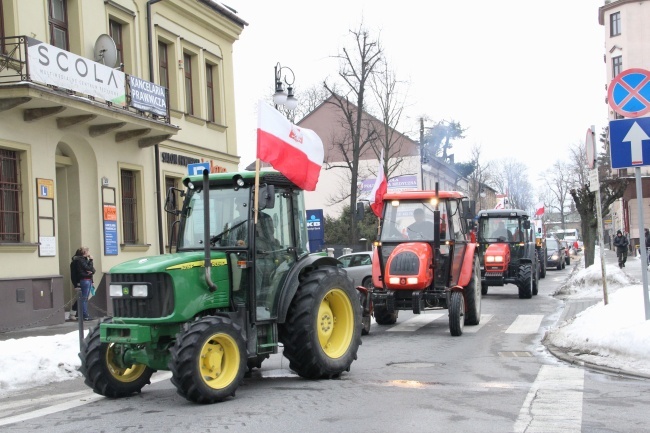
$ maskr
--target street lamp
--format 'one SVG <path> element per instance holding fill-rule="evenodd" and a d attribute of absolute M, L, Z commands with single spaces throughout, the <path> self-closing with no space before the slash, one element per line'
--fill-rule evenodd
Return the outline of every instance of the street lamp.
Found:
<path fill-rule="evenodd" d="M 288 67 L 284 67 L 278 62 L 274 68 L 274 72 L 275 92 L 273 96 L 275 107 L 277 109 L 279 105 L 284 105 L 288 110 L 292 110 L 297 107 L 298 101 L 295 97 L 293 91 L 293 85 L 295 81 L 295 76 L 292 70 Z M 285 70 L 291 73 L 291 80 L 289 81 L 286 73 L 282 77 L 282 70 Z M 287 92 L 284 91 L 284 84 L 287 84 Z"/>

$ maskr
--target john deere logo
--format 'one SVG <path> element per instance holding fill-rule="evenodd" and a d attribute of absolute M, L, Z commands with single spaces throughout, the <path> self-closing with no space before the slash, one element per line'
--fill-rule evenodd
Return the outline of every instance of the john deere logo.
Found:
<path fill-rule="evenodd" d="M 123 287 L 122 292 L 123 290 L 123 295 L 128 295 L 129 293 L 129 288 L 127 287 Z"/>

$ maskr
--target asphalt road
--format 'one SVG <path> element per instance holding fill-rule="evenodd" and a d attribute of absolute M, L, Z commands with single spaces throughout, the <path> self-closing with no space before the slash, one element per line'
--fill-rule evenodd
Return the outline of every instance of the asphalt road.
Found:
<path fill-rule="evenodd" d="M 463 337 L 450 337 L 446 310 L 431 311 L 418 315 L 401 311 L 396 325 L 380 326 L 373 323 L 370 334 L 366 336 L 350 371 L 337 380 L 308 381 L 291 374 L 286 358 L 276 354 L 245 380 L 235 397 L 219 404 L 207 406 L 190 403 L 177 395 L 167 372 L 156 373 L 153 384 L 144 388 L 141 395 L 112 401 L 92 393 L 80 379 L 41 387 L 14 395 L 0 404 L 0 429 L 4 432 L 127 432 L 131 431 L 182 432 L 431 432 L 648 432 L 646 408 L 650 406 L 650 381 L 619 377 L 566 364 L 549 354 L 540 342 L 546 330 L 561 317 L 563 304 L 551 295 L 567 277 L 572 267 L 561 271 L 550 270 L 540 284 L 539 295 L 527 300 L 518 298 L 516 286 L 492 287 L 482 301 L 482 319 L 478 326 L 466 327 Z"/>

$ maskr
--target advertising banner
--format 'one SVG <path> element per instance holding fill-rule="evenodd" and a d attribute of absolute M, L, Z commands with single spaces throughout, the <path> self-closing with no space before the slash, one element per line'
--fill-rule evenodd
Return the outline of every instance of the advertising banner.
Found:
<path fill-rule="evenodd" d="M 307 220 L 307 226 L 309 242 L 309 249 L 311 253 L 317 252 L 321 251 L 324 244 L 324 224 L 323 209 L 306 210 Z"/>
<path fill-rule="evenodd" d="M 388 185 L 387 192 L 393 192 L 409 190 L 418 190 L 417 181 L 417 176 L 413 175 L 408 175 L 406 176 L 398 176 L 388 179 Z M 368 200 L 376 178 L 368 178 L 359 183 L 358 196 L 358 200 Z"/>
<path fill-rule="evenodd" d="M 46 44 L 32 38 L 28 38 L 28 55 L 30 79 L 37 82 L 58 87 L 105 100 L 120 106 L 124 106 L 126 101 L 125 90 L 125 74 L 120 71 L 60 49 L 52 45 Z"/>
<path fill-rule="evenodd" d="M 163 116 L 167 116 L 168 114 L 166 99 L 166 88 L 151 82 L 132 76 L 128 76 L 128 80 L 130 89 L 130 97 L 129 105 L 137 109 L 144 111 L 149 112 Z"/>

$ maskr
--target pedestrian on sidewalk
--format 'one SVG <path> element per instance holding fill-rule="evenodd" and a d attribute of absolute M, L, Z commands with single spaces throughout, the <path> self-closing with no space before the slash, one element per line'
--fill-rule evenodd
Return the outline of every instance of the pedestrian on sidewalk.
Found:
<path fill-rule="evenodd" d="M 618 259 L 619 268 L 625 267 L 625 263 L 627 259 L 627 253 L 629 242 L 626 237 L 622 234 L 621 230 L 618 230 L 616 236 L 614 240 L 614 246 L 616 247 L 616 251 Z"/>
<path fill-rule="evenodd" d="M 647 263 L 650 264 L 650 229 L 646 228 L 644 229 L 645 233 L 645 242 L 646 252 L 646 256 L 648 260 Z"/>
<path fill-rule="evenodd" d="M 81 246 L 76 252 L 73 258 L 70 266 L 71 270 L 71 279 L 75 287 L 79 287 L 81 290 L 81 299 L 82 303 L 81 308 L 77 307 L 77 317 L 86 321 L 92 320 L 88 313 L 87 305 L 91 287 L 93 284 L 93 276 L 96 271 L 95 270 L 92 256 L 90 255 L 89 248 Z"/>

